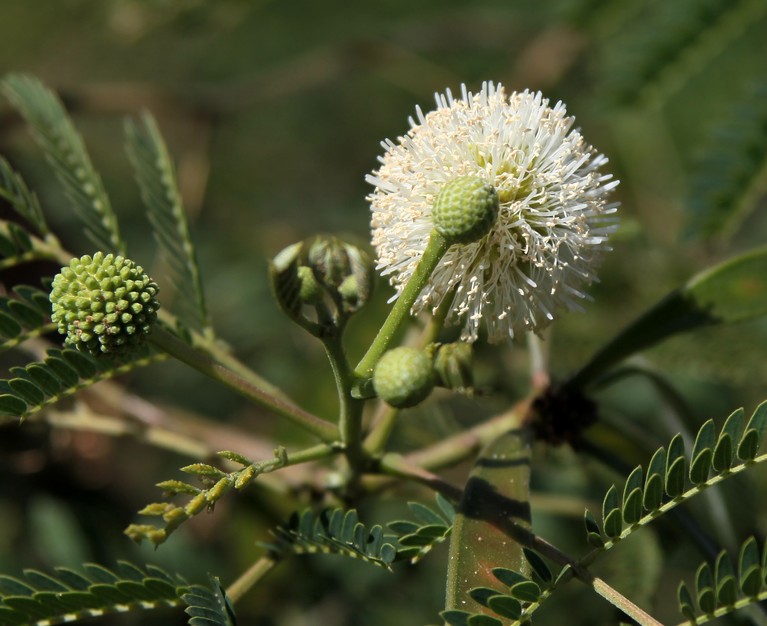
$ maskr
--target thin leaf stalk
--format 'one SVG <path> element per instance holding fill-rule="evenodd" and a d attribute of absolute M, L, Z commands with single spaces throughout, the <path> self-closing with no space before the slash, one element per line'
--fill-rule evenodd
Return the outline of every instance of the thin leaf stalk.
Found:
<path fill-rule="evenodd" d="M 213 359 L 209 354 L 203 353 L 191 347 L 163 328 L 154 328 L 149 340 L 158 348 L 195 369 L 264 407 L 285 418 L 326 442 L 334 442 L 338 440 L 338 430 L 336 426 L 325 420 L 306 411 L 288 400 L 274 396 L 259 386 L 251 383 Z"/>
<path fill-rule="evenodd" d="M 281 560 L 278 556 L 270 554 L 261 558 L 252 564 L 245 572 L 226 589 L 226 596 L 234 603 L 240 600 L 246 593 L 269 573 Z"/>
<path fill-rule="evenodd" d="M 689 626 L 693 624 L 697 625 L 709 622 L 720 617 L 727 615 L 735 611 L 755 604 L 755 603 L 767 600 L 767 590 L 763 590 L 758 595 L 742 598 L 738 600 L 731 605 L 719 607 L 712 612 L 707 614 L 696 615 L 694 622 L 686 620 L 677 624 L 676 626 Z"/>

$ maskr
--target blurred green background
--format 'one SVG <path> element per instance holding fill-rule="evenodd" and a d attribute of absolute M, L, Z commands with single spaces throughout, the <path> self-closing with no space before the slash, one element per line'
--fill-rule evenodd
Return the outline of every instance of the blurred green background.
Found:
<path fill-rule="evenodd" d="M 706 153 L 727 146 L 715 133 L 767 79 L 767 3 L 763 0 L 565 0 L 533 3 L 521 0 L 347 2 L 202 0 L 0 0 L 0 57 L 4 71 L 33 73 L 61 94 L 83 134 L 122 223 L 132 257 L 146 267 L 160 267 L 123 146 L 123 119 L 147 109 L 155 115 L 176 161 L 215 326 L 239 356 L 315 412 L 333 415 L 336 391 L 320 345 L 280 315 L 268 291 L 265 261 L 286 245 L 321 231 L 367 243 L 369 215 L 365 174 L 375 168 L 381 140 L 405 134 L 416 103 L 429 111 L 435 92 L 499 80 L 510 90 L 539 89 L 553 101 L 564 100 L 587 140 L 610 158 L 610 169 L 620 180 L 621 224 L 584 314 L 572 314 L 557 324 L 550 342 L 552 372 L 564 377 L 609 336 L 669 290 L 715 261 L 764 242 L 767 231 L 764 194 L 754 194 L 725 236 L 703 237 L 690 228 L 702 199 L 697 191 Z M 136 549 L 121 533 L 140 507 L 157 497 L 153 483 L 173 476 L 187 460 L 125 440 L 48 430 L 39 423 L 0 429 L 0 571 L 14 573 L 24 568 L 145 557 L 201 581 L 209 570 L 229 582 L 259 553 L 254 541 L 268 539 L 265 529 L 286 514 L 286 506 L 264 489 L 223 503 L 212 516 L 201 516 L 155 552 Z M 297 559 L 241 603 L 242 623 L 272 625 L 434 623 L 444 595 L 444 551 L 394 576 L 345 559 Z M 767 397 L 763 321 L 677 338 L 646 354 L 647 363 L 667 370 L 692 406 L 689 427 Z M 480 349 L 479 380 L 494 397 L 439 401 L 407 415 L 396 437 L 402 448 L 427 443 L 508 404 L 526 385 L 525 346 L 502 352 Z M 617 478 L 563 450 L 540 450 L 536 467 L 537 529 L 579 552 L 582 506 Z M 167 404 L 279 439 L 295 433 L 185 367 L 168 362 L 133 374 L 125 382 L 160 406 Z M 77 255 L 91 252 L 56 180 L 18 117 L 0 103 L 0 150 L 29 181 L 66 246 Z M 606 428 L 598 436 L 634 463 L 678 429 L 652 388 L 627 380 L 602 397 L 605 422 L 628 416 L 637 424 L 636 447 L 630 450 Z M 668 527 L 662 539 L 648 530 L 617 562 L 615 575 L 651 602 L 656 584 L 672 585 L 699 560 Z M 734 524 L 738 535 L 766 533 L 767 510 L 753 500 L 753 480 L 740 482 L 726 496 L 742 503 Z M 348 340 L 353 357 L 359 355 L 383 316 L 391 290 L 381 282 L 375 304 L 353 321 Z M 595 600 L 581 616 L 555 612 L 584 601 L 573 587 L 543 623 L 596 624 L 615 622 L 609 608 Z M 402 502 L 361 504 L 373 524 L 406 512 Z M 104 618 L 103 624 L 185 623 L 168 615 Z M 659 569 L 662 551 L 675 558 Z"/>

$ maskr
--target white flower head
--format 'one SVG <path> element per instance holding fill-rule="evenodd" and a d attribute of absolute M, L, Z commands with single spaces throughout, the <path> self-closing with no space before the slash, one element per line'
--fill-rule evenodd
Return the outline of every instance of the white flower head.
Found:
<path fill-rule="evenodd" d="M 450 90 L 436 96 L 437 109 L 426 114 L 416 107 L 417 120 L 410 118 L 411 130 L 396 143 L 386 139 L 380 168 L 365 179 L 376 188 L 368 198 L 372 211 L 372 242 L 377 252 L 378 267 L 400 293 L 418 264 L 433 229 L 432 205 L 443 184 L 459 176 L 479 177 L 495 187 L 500 201 L 498 216 L 489 233 L 473 243 L 451 245 L 413 306 L 413 313 L 437 308 L 446 297 L 453 301 L 446 322 L 463 325 L 461 339 L 475 341 L 484 318 L 490 341 L 500 342 L 523 330 L 541 331 L 563 310 L 580 309 L 579 301 L 587 297 L 583 289 L 593 281 L 610 233 L 615 229 L 617 204 L 608 202 L 609 192 L 617 186 L 611 175 L 600 171 L 607 159 L 584 141 L 561 101 L 552 107 L 540 93 L 516 92 L 507 97 L 503 87 L 487 81 L 479 93 L 469 93 L 463 85 L 461 98 L 454 98 Z"/>

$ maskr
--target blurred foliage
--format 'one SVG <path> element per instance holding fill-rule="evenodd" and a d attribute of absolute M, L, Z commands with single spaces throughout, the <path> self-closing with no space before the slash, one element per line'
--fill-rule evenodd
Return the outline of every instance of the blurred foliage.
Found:
<path fill-rule="evenodd" d="M 700 167 L 712 167 L 706 152 L 722 148 L 715 135 L 766 78 L 765 0 L 566 0 L 532 3 L 521 0 L 338 2 L 217 0 L 62 0 L 54 3 L 0 2 L 0 55 L 7 70 L 33 73 L 61 94 L 84 135 L 133 255 L 148 269 L 161 266 L 122 147 L 122 117 L 151 110 L 176 162 L 179 185 L 197 247 L 210 315 L 223 339 L 237 348 L 237 354 L 314 412 L 334 410 L 336 394 L 320 343 L 306 343 L 299 329 L 282 316 L 269 293 L 265 260 L 290 243 L 322 231 L 367 243 L 368 215 L 364 175 L 375 167 L 381 139 L 403 135 L 416 103 L 428 110 L 433 92 L 491 79 L 511 89 L 540 89 L 552 100 L 562 99 L 590 142 L 609 157 L 620 186 L 622 222 L 584 315 L 572 314 L 555 326 L 550 346 L 554 374 L 564 376 L 581 363 L 601 341 L 700 268 L 764 242 L 767 231 L 764 186 L 764 142 L 756 147 L 748 210 L 742 208 L 725 233 L 690 237 L 691 224 L 700 219 Z M 259 553 L 255 543 L 291 512 L 264 485 L 220 506 L 215 516 L 201 516 L 155 553 L 130 545 L 121 532 L 153 493 L 153 482 L 188 461 L 171 454 L 154 454 L 133 441 L 29 425 L 0 432 L 0 571 L 73 564 L 87 560 L 148 559 L 200 582 L 209 570 L 229 582 Z M 237 605 L 241 623 L 272 625 L 425 623 L 434 619 L 444 600 L 441 547 L 422 563 L 395 576 L 360 563 L 337 563 L 329 556 L 295 559 Z M 704 420 L 764 397 L 767 375 L 763 362 L 767 325 L 759 321 L 679 337 L 643 355 L 647 365 L 667 370 L 691 406 L 687 429 L 693 433 Z M 536 450 L 533 529 L 561 540 L 563 550 L 581 550 L 581 512 L 616 478 L 594 463 L 583 463 L 567 450 Z M 167 363 L 130 374 L 131 389 L 163 404 L 277 437 L 290 437 L 293 431 L 181 365 Z M 637 462 L 678 430 L 662 400 L 645 381 L 628 378 L 601 396 L 603 420 L 592 435 L 617 455 Z M 518 390 L 499 375 L 498 359 L 525 377 L 525 346 L 501 357 L 479 350 L 478 388 L 499 393 L 475 399 L 480 410 L 466 411 L 466 399 L 427 405 L 407 416 L 395 434 L 403 448 L 434 440 L 508 403 Z M 54 177 L 10 108 L 0 104 L 0 151 L 35 189 L 65 247 L 79 254 L 91 251 Z M 683 533 L 665 525 L 663 535 L 638 533 L 609 564 L 618 588 L 679 579 L 679 572 L 658 572 L 661 554 L 693 569 L 701 559 L 686 556 Z M 544 623 L 603 624 L 613 617 L 609 606 L 591 603 L 576 617 L 571 603 L 584 607 L 583 590 L 574 587 L 540 613 Z M 764 503 L 739 497 L 750 488 L 744 479 L 723 498 L 740 504 L 733 531 L 765 536 L 767 515 Z M 380 282 L 374 305 L 352 323 L 347 340 L 355 357 L 379 325 L 390 289 Z M 372 524 L 404 514 L 404 504 L 362 505 Z M 628 416 L 638 424 L 633 443 L 616 435 L 609 421 Z M 713 523 L 710 531 L 726 548 L 738 548 L 723 526 Z M 149 624 L 151 617 L 140 615 L 92 623 Z M 51 268 L 31 266 L 25 283 Z M 3 367 L 24 362 L 4 354 Z M 661 620 L 676 609 L 660 605 Z M 638 590 L 651 603 L 652 588 Z"/>

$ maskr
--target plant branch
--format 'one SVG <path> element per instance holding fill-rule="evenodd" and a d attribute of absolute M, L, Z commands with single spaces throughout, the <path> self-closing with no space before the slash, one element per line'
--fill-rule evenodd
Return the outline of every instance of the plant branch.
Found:
<path fill-rule="evenodd" d="M 155 327 L 149 339 L 158 348 L 206 375 L 285 418 L 326 442 L 332 442 L 338 440 L 338 430 L 336 426 L 308 412 L 289 401 L 273 395 L 218 363 L 208 354 L 198 351 L 182 341 L 170 332 L 161 327 Z"/>

